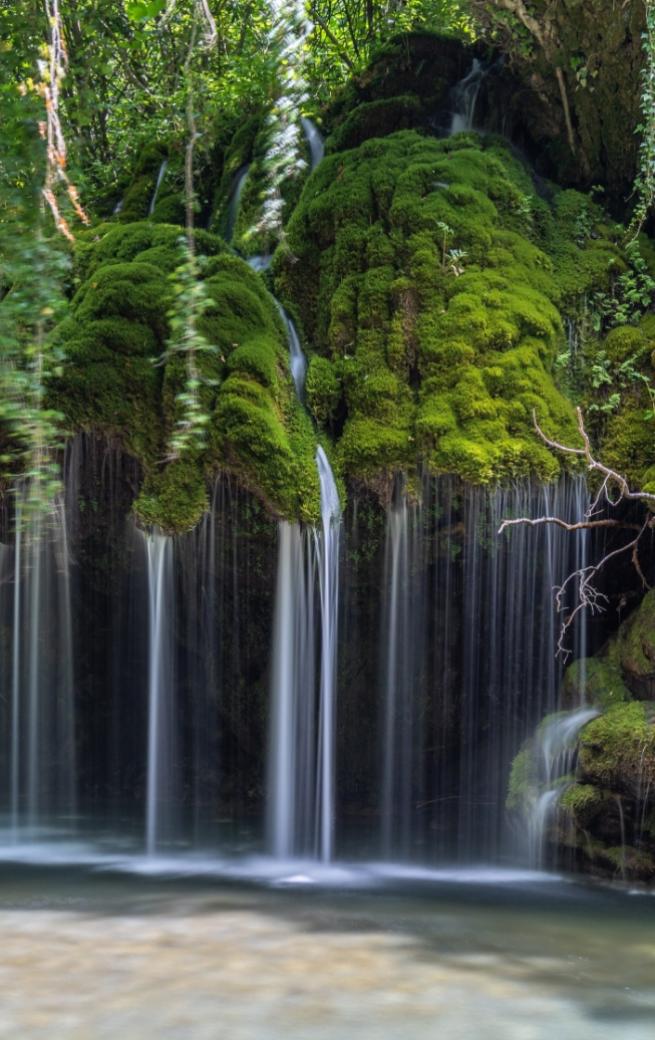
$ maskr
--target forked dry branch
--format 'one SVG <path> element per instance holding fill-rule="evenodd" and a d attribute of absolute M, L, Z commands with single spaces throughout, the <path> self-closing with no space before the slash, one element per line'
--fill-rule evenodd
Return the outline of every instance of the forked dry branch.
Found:
<path fill-rule="evenodd" d="M 609 598 L 597 588 L 595 583 L 598 575 L 611 560 L 630 551 L 632 563 L 644 588 L 650 587 L 643 572 L 639 558 L 639 546 L 644 533 L 655 528 L 655 494 L 640 490 L 632 491 L 625 477 L 596 459 L 592 452 L 590 439 L 585 428 L 582 410 L 578 407 L 576 411 L 583 448 L 578 448 L 562 444 L 548 437 L 540 427 L 534 410 L 533 421 L 536 432 L 546 445 L 556 451 L 577 456 L 586 461 L 588 471 L 601 474 L 602 480 L 599 488 L 582 519 L 572 522 L 554 516 L 526 517 L 502 520 L 498 534 L 513 526 L 531 526 L 554 525 L 569 531 L 602 528 L 613 528 L 636 532 L 629 541 L 604 555 L 598 562 L 581 567 L 569 574 L 560 586 L 555 587 L 555 601 L 558 612 L 563 614 L 557 645 L 557 654 L 565 659 L 572 653 L 564 644 L 569 630 L 580 613 L 587 609 L 593 614 L 601 612 Z M 612 509 L 627 501 L 641 502 L 649 508 L 643 523 L 609 517 L 598 517 L 599 512 L 605 507 Z M 576 586 L 576 604 L 567 610 L 566 597 L 572 586 Z"/>

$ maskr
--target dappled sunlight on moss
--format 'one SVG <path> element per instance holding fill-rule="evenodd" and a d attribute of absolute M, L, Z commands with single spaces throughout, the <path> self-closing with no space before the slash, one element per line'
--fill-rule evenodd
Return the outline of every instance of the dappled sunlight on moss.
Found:
<path fill-rule="evenodd" d="M 288 351 L 284 329 L 277 310 L 260 279 L 240 259 L 222 252 L 221 240 L 204 232 L 198 235 L 198 247 L 206 252 L 205 281 L 211 304 L 199 321 L 199 330 L 215 348 L 215 353 L 200 357 L 202 406 L 210 417 L 208 444 L 203 455 L 166 464 L 166 443 L 177 417 L 176 395 L 184 384 L 184 361 L 178 354 L 161 367 L 154 364 L 163 352 L 168 332 L 167 316 L 172 298 L 170 275 L 179 263 L 179 228 L 140 223 L 120 227 L 106 223 L 84 237 L 77 274 L 82 282 L 73 300 L 70 317 L 55 332 L 66 345 L 67 363 L 63 375 L 52 384 L 51 399 L 64 413 L 72 429 L 97 429 L 119 440 L 143 465 L 145 481 L 134 508 L 143 522 L 171 531 L 193 528 L 207 508 L 206 482 L 220 469 L 231 469 L 280 516 L 313 520 L 318 514 L 318 485 L 313 458 L 317 444 L 311 424 L 299 406 L 288 370 Z"/>

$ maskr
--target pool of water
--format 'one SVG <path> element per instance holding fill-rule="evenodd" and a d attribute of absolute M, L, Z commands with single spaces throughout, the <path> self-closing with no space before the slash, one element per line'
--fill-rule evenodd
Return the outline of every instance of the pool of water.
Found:
<path fill-rule="evenodd" d="M 613 889 L 521 872 L 477 868 L 432 871 L 393 867 L 341 867 L 323 873 L 307 864 L 288 864 L 276 871 L 263 861 L 251 861 L 240 871 L 185 871 L 173 861 L 146 869 L 144 860 L 41 865 L 25 860 L 0 866 L 0 1037 L 94 1038 L 225 1040 L 470 1040 L 651 1040 L 655 1033 L 655 900 L 650 893 Z"/>

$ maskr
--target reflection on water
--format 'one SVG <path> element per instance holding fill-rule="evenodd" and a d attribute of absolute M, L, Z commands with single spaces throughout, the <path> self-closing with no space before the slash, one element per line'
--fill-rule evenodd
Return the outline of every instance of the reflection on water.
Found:
<path fill-rule="evenodd" d="M 494 1040 L 650 1040 L 655 1033 L 655 902 L 651 897 L 532 877 L 474 870 L 412 877 L 369 872 L 368 887 L 311 887 L 302 871 L 287 874 L 285 887 L 194 879 L 167 879 L 115 873 L 98 862 L 95 869 L 5 865 L 0 876 L 1 978 L 0 1037 L 169 1038 L 251 1040 L 417 1040 L 487 1038 Z"/>

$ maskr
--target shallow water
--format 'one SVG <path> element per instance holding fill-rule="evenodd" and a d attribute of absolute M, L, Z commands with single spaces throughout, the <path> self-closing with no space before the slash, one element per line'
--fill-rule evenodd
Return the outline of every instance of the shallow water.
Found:
<path fill-rule="evenodd" d="M 125 861 L 122 871 L 69 866 L 60 868 L 7 864 L 0 868 L 0 1037 L 97 1038 L 170 1038 L 250 1040 L 397 1040 L 483 1037 L 492 1040 L 650 1040 L 655 1033 L 655 901 L 653 897 L 513 872 L 469 870 L 436 873 L 342 869 L 318 884 L 307 866 L 289 864 L 289 873 L 269 871 L 269 883 L 144 875 L 130 872 L 146 861 Z"/>

